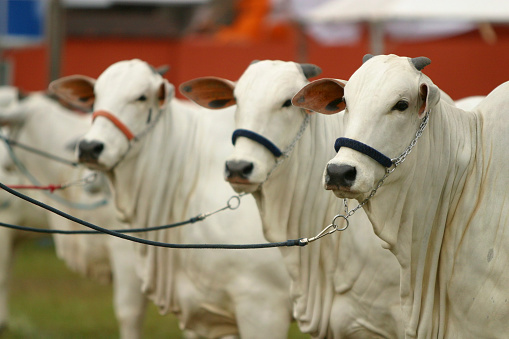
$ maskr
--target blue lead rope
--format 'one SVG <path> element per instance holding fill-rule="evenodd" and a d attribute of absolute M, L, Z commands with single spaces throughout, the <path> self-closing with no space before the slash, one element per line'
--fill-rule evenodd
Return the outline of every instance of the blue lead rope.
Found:
<path fill-rule="evenodd" d="M 392 167 L 393 163 L 391 159 L 375 149 L 363 143 L 352 139 L 341 137 L 336 140 L 334 147 L 337 153 L 341 147 L 345 147 L 353 149 L 370 157 L 377 162 L 383 166 L 387 168 Z"/>
<path fill-rule="evenodd" d="M 100 232 L 131 241 L 151 246 L 168 248 L 189 249 L 253 249 L 279 247 L 304 246 L 309 242 L 304 242 L 300 239 L 288 240 L 284 242 L 253 244 L 178 244 L 158 242 L 131 236 L 125 234 L 101 227 L 75 217 L 46 204 L 39 201 L 10 188 L 2 183 L 0 183 L 0 188 L 26 201 L 43 208 L 64 218 Z"/>

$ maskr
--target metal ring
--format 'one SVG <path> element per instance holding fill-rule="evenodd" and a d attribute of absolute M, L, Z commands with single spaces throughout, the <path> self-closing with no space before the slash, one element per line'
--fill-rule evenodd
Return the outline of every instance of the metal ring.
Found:
<path fill-rule="evenodd" d="M 349 222 L 348 217 L 344 215 L 339 214 L 334 217 L 331 225 L 337 230 L 335 231 L 342 231 L 346 230 L 349 226 Z M 346 221 L 346 225 L 340 229 L 336 223 L 336 221 L 338 218 L 342 218 Z"/>
<path fill-rule="evenodd" d="M 85 183 L 88 184 L 94 183 L 97 179 L 98 175 L 97 172 L 93 172 L 85 178 Z"/>
<path fill-rule="evenodd" d="M 241 200 L 240 202 L 240 197 L 237 195 L 233 196 L 227 201 L 227 206 L 230 210 L 234 210 L 238 208 L 240 206 Z M 232 204 L 232 201 L 235 200 L 238 202 L 236 204 Z"/>

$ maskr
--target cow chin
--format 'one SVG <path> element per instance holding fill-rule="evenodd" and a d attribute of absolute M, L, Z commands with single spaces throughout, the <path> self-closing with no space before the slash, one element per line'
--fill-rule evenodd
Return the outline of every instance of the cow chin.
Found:
<path fill-rule="evenodd" d="M 353 191 L 349 188 L 344 187 L 332 186 L 325 184 L 325 189 L 328 190 L 332 191 L 335 196 L 341 199 L 354 199 L 359 198 L 362 194 L 362 193 L 355 191 Z"/>
<path fill-rule="evenodd" d="M 242 181 L 237 180 L 233 179 L 226 179 L 230 184 L 233 189 L 236 193 L 246 193 L 250 194 L 255 192 L 258 190 L 260 185 L 257 183 L 253 183 L 246 180 Z"/>
<path fill-rule="evenodd" d="M 107 166 L 96 161 L 87 161 L 81 159 L 78 161 L 89 169 L 103 172 L 105 172 L 111 169 Z"/>

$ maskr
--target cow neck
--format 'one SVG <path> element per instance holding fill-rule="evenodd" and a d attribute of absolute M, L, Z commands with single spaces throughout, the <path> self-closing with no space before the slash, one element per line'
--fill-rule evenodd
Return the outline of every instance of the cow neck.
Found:
<path fill-rule="evenodd" d="M 310 126 L 306 130 L 290 156 L 274 171 L 260 191 L 254 194 L 261 213 L 265 236 L 269 241 L 305 237 L 316 234 L 327 225 L 342 207 L 342 202 L 322 188 L 323 164 L 335 155 L 329 141 L 334 140 L 340 127 L 340 119 L 318 115 L 311 116 Z M 328 324 L 320 321 L 328 318 L 333 297 L 332 279 L 323 275 L 323 267 L 331 275 L 335 266 L 337 243 L 340 236 L 336 235 L 324 238 L 298 251 L 282 248 L 281 250 L 292 280 L 292 296 L 294 300 L 294 313 L 297 317 L 301 330 L 323 337 Z"/>
<path fill-rule="evenodd" d="M 179 147 L 172 147 L 172 141 L 181 131 L 173 125 L 174 100 L 162 114 L 159 122 L 131 151 L 132 153 L 116 166 L 110 176 L 114 189 L 115 202 L 123 220 L 133 227 L 145 227 L 170 223 L 174 218 L 174 205 L 180 206 L 185 200 L 175 199 L 179 180 L 165 180 L 173 170 L 172 166 L 179 166 L 180 162 L 171 161 Z M 151 247 L 145 247 L 141 245 L 135 245 L 138 253 L 137 259 L 142 263 L 137 267 L 141 267 L 142 287 L 144 291 L 163 312 L 170 310 L 178 310 L 173 294 L 175 281 L 173 273 L 176 269 L 178 251 L 168 251 L 165 256 L 161 250 Z M 155 241 L 174 242 L 180 242 L 181 234 L 181 228 L 170 231 L 150 232 L 143 235 L 146 239 Z M 185 131 L 186 126 L 179 126 Z"/>
<path fill-rule="evenodd" d="M 452 257 L 445 257 L 442 251 L 444 232 L 451 232 L 452 225 L 448 224 L 448 218 L 453 215 L 458 203 L 454 198 L 461 192 L 468 172 L 471 168 L 471 156 L 475 156 L 474 141 L 462 132 L 467 130 L 474 133 L 476 124 L 473 115 L 454 108 L 442 100 L 431 112 L 429 125 L 410 156 L 393 174 L 365 206 L 366 211 L 378 236 L 389 244 L 389 248 L 397 258 L 402 269 L 401 276 L 401 292 L 403 312 L 408 324 L 406 333 L 409 338 L 417 337 L 421 338 L 436 337 L 437 333 L 416 332 L 425 330 L 434 321 L 443 323 L 444 319 L 433 319 L 432 313 L 444 315 L 437 310 L 444 306 L 444 295 L 426 294 L 426 288 L 441 290 L 446 282 L 439 280 L 438 265 L 449 264 Z M 463 146 L 462 152 L 458 152 L 458 144 Z M 422 326 L 417 328 L 420 321 Z"/>

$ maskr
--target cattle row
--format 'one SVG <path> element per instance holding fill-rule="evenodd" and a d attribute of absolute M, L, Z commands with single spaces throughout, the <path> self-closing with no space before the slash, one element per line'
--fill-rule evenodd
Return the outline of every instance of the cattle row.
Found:
<path fill-rule="evenodd" d="M 178 222 L 207 211 L 215 210 L 237 193 L 244 193 L 239 209 L 224 211 L 193 225 L 142 234 L 145 239 L 169 243 L 232 244 L 273 242 L 314 237 L 332 224 L 332 232 L 306 246 L 251 250 L 180 250 L 140 245 L 101 235 L 54 236 L 58 255 L 73 269 L 102 280 L 113 275 L 116 313 L 122 338 L 140 338 L 146 298 L 156 304 L 162 313 L 174 312 L 188 337 L 286 338 L 291 321 L 296 321 L 301 331 L 317 338 L 504 338 L 509 331 L 509 273 L 506 269 L 509 215 L 505 148 L 509 127 L 503 115 L 509 106 L 509 83 L 502 84 L 487 96 L 455 102 L 423 73 L 430 59 L 367 55 L 351 78 L 309 80 L 322 73 L 317 65 L 267 60 L 252 62 L 237 81 L 210 76 L 191 80 L 180 85 L 180 92 L 195 103 L 175 98 L 175 88 L 157 69 L 138 59 L 111 64 L 97 79 L 79 75 L 65 77 L 50 83 L 49 93 L 37 93 L 21 99 L 15 89 L 5 87 L 0 94 L 0 118 L 4 133 L 14 141 L 67 158 L 77 158 L 84 166 L 74 168 L 58 162 L 42 162 L 30 152 L 7 145 L 2 160 L 1 182 L 73 182 L 95 170 L 102 175 L 94 183 L 34 196 L 69 213 L 110 228 L 142 228 Z M 0 211 L 0 221 L 77 230 L 78 226 L 45 212 L 27 213 L 25 204 L 5 195 L 12 205 Z M 12 234 L 1 228 L 2 254 L 8 257 Z M 5 290 L 0 289 L 0 321 L 7 322 Z M 0 267 L 0 280 L 8 277 L 8 267 Z M 93 203 L 105 200 L 108 204 L 98 207 Z"/>

